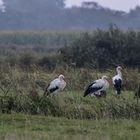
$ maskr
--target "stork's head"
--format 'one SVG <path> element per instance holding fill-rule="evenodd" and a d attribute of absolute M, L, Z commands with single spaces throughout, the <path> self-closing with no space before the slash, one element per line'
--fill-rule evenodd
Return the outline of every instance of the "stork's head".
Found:
<path fill-rule="evenodd" d="M 120 67 L 119 65 L 116 69 L 117 71 L 121 71 L 122 69 L 121 65 Z"/>
<path fill-rule="evenodd" d="M 59 75 L 59 79 L 62 80 L 66 79 L 65 78 L 64 75 L 60 74 L 62 75 Z"/>
<path fill-rule="evenodd" d="M 103 80 L 107 80 L 109 78 L 105 75 L 103 76 L 102 77 Z"/>

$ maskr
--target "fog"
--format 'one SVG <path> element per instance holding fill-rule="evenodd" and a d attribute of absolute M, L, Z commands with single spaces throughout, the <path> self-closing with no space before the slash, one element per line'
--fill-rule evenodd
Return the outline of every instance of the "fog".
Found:
<path fill-rule="evenodd" d="M 129 13 L 127 12 L 122 11 L 118 10 L 113 10 L 107 7 L 102 5 L 100 1 L 100 3 L 93 2 L 88 4 L 89 5 L 83 3 L 81 7 L 71 7 L 69 8 L 65 7 L 65 1 L 63 0 L 27 0 L 4 0 L 4 5 L 2 1 L 0 1 L 0 7 L 2 12 L 0 12 L 0 30 L 89 30 L 99 28 L 103 29 L 107 29 L 108 28 L 110 24 L 114 24 L 120 28 L 125 30 L 129 28 L 132 28 L 138 30 L 140 29 L 140 7 L 138 6 L 134 9 L 129 11 Z M 5 9 L 6 6 L 6 11 Z"/>

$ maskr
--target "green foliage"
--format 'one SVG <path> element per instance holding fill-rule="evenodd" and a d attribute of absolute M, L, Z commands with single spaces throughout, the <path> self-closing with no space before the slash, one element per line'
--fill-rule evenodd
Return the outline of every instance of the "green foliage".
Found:
<path fill-rule="evenodd" d="M 54 55 L 56 56 L 52 55 L 48 56 L 50 55 L 46 56 L 45 56 L 39 59 L 38 62 L 38 66 L 45 68 L 48 70 L 54 70 L 55 69 L 57 64 L 59 63 L 58 60 L 58 56 Z"/>
<path fill-rule="evenodd" d="M 25 54 L 21 56 L 19 60 L 19 65 L 21 65 L 23 67 L 29 67 L 34 64 L 34 57 L 30 54 Z"/>
<path fill-rule="evenodd" d="M 109 29 L 107 30 L 103 30 L 97 29 L 95 32 L 91 33 L 84 33 L 82 37 L 79 39 L 75 40 L 75 41 L 71 46 L 62 48 L 61 50 L 62 60 L 69 64 L 73 62 L 76 63 L 77 67 L 80 67 L 93 65 L 95 68 L 100 69 L 106 69 L 118 64 L 123 65 L 130 67 L 139 67 L 140 65 L 139 61 L 140 59 L 140 55 L 139 36 L 139 32 L 133 31 L 128 31 L 124 32 L 122 31 L 118 28 L 112 25 L 111 25 Z"/>

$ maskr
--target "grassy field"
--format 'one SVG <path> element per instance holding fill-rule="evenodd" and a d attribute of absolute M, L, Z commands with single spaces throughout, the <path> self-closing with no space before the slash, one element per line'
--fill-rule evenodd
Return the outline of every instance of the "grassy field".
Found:
<path fill-rule="evenodd" d="M 44 140 L 48 139 L 55 140 L 60 140 L 64 139 L 71 140 L 116 140 L 126 140 L 124 139 L 131 140 L 138 140 L 140 136 L 139 130 L 140 128 L 140 121 L 128 120 L 124 119 L 116 120 L 80 120 L 52 117 L 35 116 L 23 115 L 11 114 L 13 115 L 0 115 L 0 139 L 3 140 L 40 140 L 38 139 Z"/>
<path fill-rule="evenodd" d="M 0 35 L 0 140 L 44 140 L 48 139 L 53 140 L 91 140 L 135 140 L 139 139 L 140 135 L 139 131 L 140 127 L 140 101 L 134 97 L 140 83 L 140 71 L 136 67 L 134 62 L 137 62 L 139 54 L 137 54 L 139 39 L 135 32 L 135 35 L 127 34 L 115 29 L 116 30 L 104 31 L 98 31 L 93 36 L 89 34 L 80 32 L 17 32 L 1 32 Z M 109 78 L 110 87 L 107 92 L 107 97 L 105 98 L 98 99 L 94 97 L 83 97 L 84 91 L 88 85 L 94 80 L 101 78 L 103 75 L 107 75 Z M 64 91 L 56 95 L 49 97 L 43 96 L 46 86 L 53 80 L 60 74 L 64 74 L 67 85 Z M 123 73 L 123 85 L 122 94 L 118 96 L 113 95 L 112 77 L 116 74 L 114 65 L 117 62 L 124 62 Z M 98 56 L 105 54 L 102 58 L 110 58 L 104 63 L 98 59 L 90 62 L 87 55 L 96 58 L 91 51 L 92 49 L 93 53 L 97 51 Z M 113 54 L 108 47 L 108 43 L 115 48 L 117 48 L 118 56 L 119 57 L 111 58 Z M 133 60 L 130 65 L 134 66 L 135 69 L 127 68 L 126 62 L 129 62 L 129 59 Z M 74 52 L 69 50 L 68 47 L 74 46 L 81 46 L 76 49 L 74 47 Z M 100 62 L 106 64 L 102 71 L 99 66 Z M 79 65 L 85 58 L 87 58 L 87 64 Z M 126 53 L 128 49 L 135 51 L 132 54 Z M 103 39 L 100 40 L 101 34 Z M 94 49 L 90 47 L 94 45 Z M 100 50 L 96 50 L 97 47 Z M 122 35 L 120 38 L 119 34 Z M 60 48 L 65 46 L 65 48 Z M 114 58 L 119 58 L 118 60 Z"/>
<path fill-rule="evenodd" d="M 124 79 L 122 95 L 118 97 L 113 95 L 112 84 L 107 92 L 107 98 L 98 99 L 93 97 L 83 97 L 84 91 L 87 85 L 94 79 L 101 77 L 105 73 L 96 73 L 92 71 L 86 71 L 83 73 L 77 70 L 67 70 L 59 69 L 51 73 L 37 69 L 32 72 L 30 71 L 23 71 L 17 68 L 13 69 L 1 69 L 0 80 L 0 140 L 44 140 L 48 139 L 55 140 L 112 140 L 133 140 L 138 140 L 140 136 L 139 130 L 140 128 L 140 102 L 134 98 L 134 90 L 130 91 L 129 88 L 134 87 L 134 82 L 137 78 L 132 78 Z M 58 76 L 58 73 L 64 73 L 67 81 L 67 85 L 66 89 L 62 92 L 58 94 L 51 97 L 43 96 L 44 89 L 44 85 L 46 85 L 53 79 Z M 132 84 L 127 84 L 130 79 L 132 79 Z M 110 78 L 114 73 L 110 74 L 106 73 Z M 128 85 L 127 87 L 124 85 Z"/>
<path fill-rule="evenodd" d="M 57 69 L 51 73 L 43 70 L 36 67 L 32 70 L 22 70 L 16 67 L 15 68 L 7 67 L 1 67 L 0 80 L 0 140 L 36 140 L 40 139 L 44 140 L 48 139 L 55 140 L 63 139 L 80 140 L 116 140 L 121 139 L 134 140 L 138 139 L 140 135 L 139 132 L 140 124 L 139 126 L 140 110 L 140 102 L 134 98 L 135 88 L 137 84 L 136 72 L 127 71 L 124 75 L 123 88 L 122 95 L 118 96 L 113 95 L 113 91 L 111 81 L 110 83 L 110 87 L 107 93 L 107 97 L 99 99 L 92 97 L 83 98 L 84 91 L 86 87 L 89 83 L 95 79 L 99 78 L 104 74 L 108 75 L 110 79 L 114 75 L 114 71 L 102 73 L 91 70 L 85 70 L 83 71 L 75 69 Z M 64 91 L 58 94 L 51 97 L 43 96 L 44 91 L 47 84 L 62 73 L 66 76 L 67 85 Z"/>
<path fill-rule="evenodd" d="M 138 140 L 140 136 L 139 130 L 140 128 L 140 101 L 134 99 L 134 95 L 135 91 L 131 91 L 126 88 L 128 82 L 128 78 L 124 80 L 124 87 L 122 93 L 119 97 L 113 95 L 112 84 L 107 92 L 107 97 L 105 98 L 98 99 L 94 97 L 83 97 L 84 91 L 87 85 L 91 81 L 103 75 L 102 73 L 93 73 L 92 71 L 88 71 L 84 74 L 79 71 L 62 71 L 61 69 L 53 73 L 49 73 L 38 70 L 31 72 L 25 72 L 18 69 L 7 69 L 3 72 L 1 72 L 0 81 L 0 140 L 48 140 L 46 139 L 55 140 L 122 140 Z M 53 79 L 58 76 L 58 73 L 63 73 L 66 75 L 67 85 L 66 89 L 62 92 L 58 94 L 51 97 L 43 96 L 44 89 L 43 87 L 49 83 Z M 113 73 L 111 73 L 110 77 L 112 77 Z M 132 82 L 132 86 L 134 86 L 134 82 Z M 132 78 L 133 81 L 137 78 Z M 131 84 L 128 86 L 131 87 Z"/>

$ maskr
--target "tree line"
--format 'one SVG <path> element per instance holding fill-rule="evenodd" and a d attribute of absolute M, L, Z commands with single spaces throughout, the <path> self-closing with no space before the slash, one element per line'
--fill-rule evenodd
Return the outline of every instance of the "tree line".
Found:
<path fill-rule="evenodd" d="M 97 3 L 93 3 L 93 7 L 90 8 L 85 6 L 77 7 L 66 8 L 65 5 L 65 0 L 27 0 L 29 1 L 21 0 L 4 0 L 6 8 L 6 12 L 2 13 L 1 11 L 0 16 L 0 29 L 3 30 L 45 30 L 43 29 L 50 30 L 63 30 L 61 29 L 70 30 L 80 30 L 84 29 L 88 30 L 98 28 L 107 29 L 109 24 L 112 23 L 117 24 L 120 28 L 125 29 L 131 28 L 138 29 L 140 28 L 139 21 L 140 23 L 140 7 L 137 6 L 134 10 L 132 10 L 128 13 L 113 10 L 99 6 Z"/>

